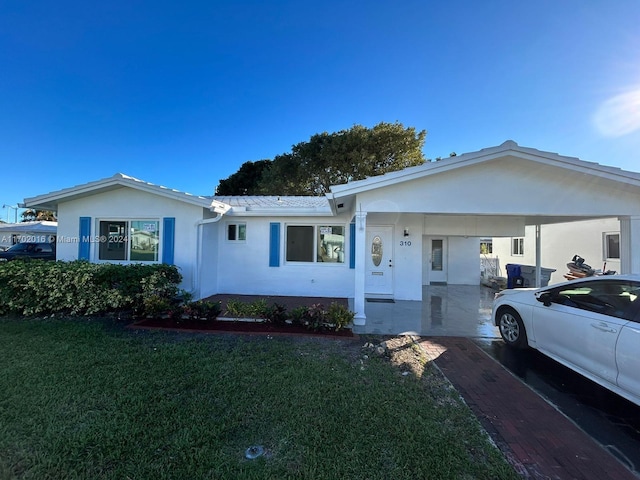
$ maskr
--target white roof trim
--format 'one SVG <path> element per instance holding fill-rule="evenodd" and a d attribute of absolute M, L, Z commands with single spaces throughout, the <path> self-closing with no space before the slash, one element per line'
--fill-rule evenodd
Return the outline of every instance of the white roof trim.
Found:
<path fill-rule="evenodd" d="M 619 182 L 640 186 L 640 173 L 625 171 L 619 168 L 604 166 L 597 163 L 584 161 L 574 157 L 562 156 L 556 153 L 546 152 L 531 148 L 518 146 L 516 142 L 509 140 L 500 145 L 444 159 L 440 161 L 431 162 L 378 176 L 371 177 L 341 185 L 333 185 L 330 189 L 335 199 L 363 192 L 460 168 L 467 166 L 485 162 L 509 155 L 545 164 L 589 174 Z"/>
<path fill-rule="evenodd" d="M 55 208 L 59 202 L 92 194 L 102 190 L 107 190 L 117 187 L 127 187 L 188 203 L 206 208 L 213 208 L 212 202 L 210 198 L 195 195 L 146 182 L 130 176 L 121 173 L 117 173 L 111 177 L 106 178 L 37 196 L 35 197 L 25 198 L 24 205 L 27 209 L 40 206 L 49 209 Z"/>
<path fill-rule="evenodd" d="M 334 212 L 332 211 L 329 199 L 325 196 L 321 197 L 311 196 L 220 196 L 213 199 L 231 207 L 226 215 L 233 216 L 333 216 Z"/>

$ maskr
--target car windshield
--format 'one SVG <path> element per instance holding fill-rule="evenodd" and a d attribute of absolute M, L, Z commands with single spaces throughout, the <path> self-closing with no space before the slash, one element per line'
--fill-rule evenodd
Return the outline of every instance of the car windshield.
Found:
<path fill-rule="evenodd" d="M 33 251 L 34 249 L 34 244 L 24 243 L 18 243 L 9 248 L 7 251 L 12 252 L 18 252 Z"/>

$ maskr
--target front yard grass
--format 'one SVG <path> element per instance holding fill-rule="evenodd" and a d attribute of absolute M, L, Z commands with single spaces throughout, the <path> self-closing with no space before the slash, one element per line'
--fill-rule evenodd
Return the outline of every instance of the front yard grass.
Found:
<path fill-rule="evenodd" d="M 281 338 L 132 331 L 108 320 L 59 319 L 0 319 L 0 479 L 290 479 L 507 479 L 518 478 L 480 428 L 478 421 L 434 368 L 415 359 L 417 354 L 408 342 L 396 339 L 387 355 L 379 356 L 372 350 L 362 348 L 363 341 L 305 338 Z M 265 454 L 254 460 L 245 459 L 245 451 L 252 445 L 264 446 Z"/>

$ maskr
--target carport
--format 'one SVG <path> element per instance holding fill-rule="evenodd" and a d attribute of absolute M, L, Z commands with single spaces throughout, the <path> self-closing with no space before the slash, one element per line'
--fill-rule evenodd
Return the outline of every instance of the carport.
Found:
<path fill-rule="evenodd" d="M 365 301 L 366 325 L 354 325 L 354 332 L 360 334 L 392 335 L 445 336 L 496 339 L 500 338 L 499 330 L 491 322 L 492 304 L 495 291 L 483 285 L 428 285 L 422 287 L 423 293 L 422 301 L 395 300 L 391 303 Z"/>
<path fill-rule="evenodd" d="M 501 145 L 449 158 L 400 171 L 332 187 L 330 195 L 335 212 L 351 211 L 353 216 L 354 270 L 354 307 L 357 325 L 366 325 L 368 306 L 371 302 L 410 301 L 423 302 L 423 286 L 452 285 L 479 285 L 479 238 L 484 237 L 515 237 L 524 235 L 525 226 L 536 226 L 536 269 L 539 277 L 543 260 L 540 250 L 540 225 L 601 218 L 618 218 L 620 223 L 621 273 L 640 273 L 640 174 L 556 154 L 519 146 L 511 140 Z"/>

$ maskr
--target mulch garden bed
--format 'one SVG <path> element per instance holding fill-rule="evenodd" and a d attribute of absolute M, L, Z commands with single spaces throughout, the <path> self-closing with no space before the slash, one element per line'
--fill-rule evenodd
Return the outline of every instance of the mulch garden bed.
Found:
<path fill-rule="evenodd" d="M 170 319 L 146 319 L 134 323 L 128 328 L 147 329 L 153 330 L 155 329 L 177 331 L 185 332 L 188 331 L 200 333 L 228 333 L 262 335 L 273 335 L 284 336 L 289 335 L 298 336 L 302 335 L 307 336 L 337 337 L 348 338 L 357 338 L 357 335 L 353 333 L 351 329 L 343 329 L 339 331 L 326 330 L 316 331 L 311 330 L 299 325 L 276 325 L 264 322 L 246 321 L 218 320 L 213 321 L 185 320 L 177 321 Z"/>
<path fill-rule="evenodd" d="M 330 330 L 312 331 L 300 325 L 276 325 L 264 322 L 248 321 L 218 320 L 209 321 L 189 320 L 184 319 L 179 321 L 171 319 L 144 319 L 129 326 L 129 328 L 147 329 L 151 330 L 156 329 L 187 332 L 210 333 L 228 333 L 260 335 L 337 337 L 346 338 L 359 338 L 351 329 L 343 329 L 337 332 Z M 277 303 L 290 310 L 300 306 L 310 306 L 319 304 L 327 306 L 335 302 L 348 308 L 348 300 L 344 298 L 267 296 L 237 295 L 228 295 L 220 294 L 208 297 L 204 301 L 215 302 L 220 302 L 222 308 L 223 316 L 226 312 L 227 302 L 232 299 L 248 303 L 263 299 L 270 304 Z"/>

